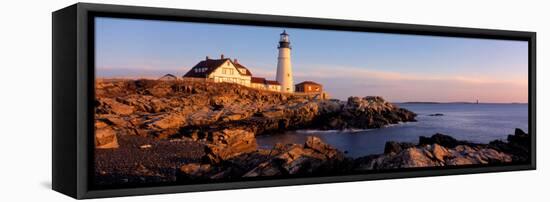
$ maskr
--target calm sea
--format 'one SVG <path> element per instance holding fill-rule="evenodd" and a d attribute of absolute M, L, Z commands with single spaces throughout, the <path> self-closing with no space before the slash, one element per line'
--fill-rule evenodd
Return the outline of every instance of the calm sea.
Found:
<path fill-rule="evenodd" d="M 271 148 L 276 142 L 287 143 L 296 143 L 303 144 L 307 136 L 311 135 L 315 135 L 342 151 L 347 151 L 347 156 L 354 157 L 364 156 L 370 154 L 383 153 L 385 142 L 389 141 L 410 142 L 418 142 L 418 136 L 430 136 L 436 133 L 441 133 L 450 135 L 460 140 L 465 140 L 478 143 L 487 143 L 496 139 L 506 139 L 507 135 L 513 133 L 515 128 L 520 128 L 527 132 L 528 126 L 528 104 L 398 104 L 399 106 L 410 110 L 418 114 L 417 118 L 418 122 L 410 122 L 393 125 L 378 129 L 338 131 L 329 131 L 307 130 L 291 131 L 281 134 L 266 135 L 257 137 L 257 141 L 261 148 Z M 439 112 L 444 116 L 428 116 Z"/>

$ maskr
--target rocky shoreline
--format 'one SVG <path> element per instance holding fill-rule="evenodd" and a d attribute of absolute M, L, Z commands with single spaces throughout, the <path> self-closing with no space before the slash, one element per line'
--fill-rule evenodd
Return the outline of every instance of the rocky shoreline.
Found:
<path fill-rule="evenodd" d="M 96 147 L 101 148 L 111 148 L 116 147 L 116 137 L 122 135 L 134 135 L 160 138 L 178 138 L 186 136 L 196 140 L 203 139 L 210 133 L 227 129 L 242 129 L 258 135 L 273 132 L 297 129 L 355 129 L 378 128 L 391 124 L 402 122 L 415 121 L 416 114 L 387 102 L 380 97 L 371 96 L 362 98 L 350 97 L 347 101 L 331 100 L 322 100 L 315 94 L 287 94 L 258 90 L 235 84 L 185 81 L 131 80 L 101 80 L 96 82 L 96 112 L 95 127 L 97 132 L 96 137 Z"/>
<path fill-rule="evenodd" d="M 315 95 L 286 94 L 257 90 L 234 84 L 184 81 L 130 80 L 97 80 L 96 84 L 95 149 L 95 182 L 96 186 L 139 185 L 166 183 L 188 184 L 207 181 L 234 180 L 258 177 L 291 177 L 347 174 L 371 170 L 477 164 L 492 164 L 525 162 L 529 160 L 529 136 L 519 129 L 505 141 L 496 140 L 488 144 L 476 144 L 456 140 L 449 136 L 438 134 L 428 137 L 421 137 L 418 144 L 387 142 L 384 154 L 371 155 L 354 159 L 347 157 L 340 151 L 313 135 L 308 137 L 304 144 L 278 144 L 270 149 L 258 149 L 255 136 L 259 135 L 297 129 L 311 129 L 330 130 L 378 128 L 402 122 L 415 121 L 416 114 L 387 102 L 380 97 L 351 97 L 346 101 L 320 99 Z"/>

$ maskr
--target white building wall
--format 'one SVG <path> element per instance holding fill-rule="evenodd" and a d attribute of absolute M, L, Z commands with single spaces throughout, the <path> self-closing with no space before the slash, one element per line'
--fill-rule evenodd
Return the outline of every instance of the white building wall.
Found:
<path fill-rule="evenodd" d="M 281 86 L 279 85 L 267 85 L 267 88 L 272 91 L 281 91 Z"/>
<path fill-rule="evenodd" d="M 279 85 L 272 85 L 261 83 L 251 83 L 250 87 L 258 89 L 273 91 L 280 92 L 281 90 L 281 86 Z"/>
<path fill-rule="evenodd" d="M 280 83 L 281 87 L 281 92 L 290 92 L 290 93 L 294 92 L 294 86 L 292 70 L 290 54 L 290 48 L 279 48 L 278 62 L 277 67 L 277 73 L 276 80 Z"/>
<path fill-rule="evenodd" d="M 220 82 L 235 83 L 240 84 L 246 86 L 250 86 L 251 77 L 249 76 L 245 76 L 240 74 L 238 70 L 231 62 L 227 61 L 210 74 L 208 77 L 214 80 L 214 82 Z"/>
<path fill-rule="evenodd" d="M 261 83 L 251 83 L 250 87 L 254 88 L 259 89 L 267 90 L 267 88 L 265 84 Z"/>

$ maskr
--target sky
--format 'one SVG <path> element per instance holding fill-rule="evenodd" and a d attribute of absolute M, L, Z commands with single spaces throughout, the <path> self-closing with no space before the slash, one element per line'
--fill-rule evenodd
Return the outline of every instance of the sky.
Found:
<path fill-rule="evenodd" d="M 279 34 L 285 29 L 289 35 L 292 48 L 291 58 L 295 84 L 307 80 L 320 83 L 332 98 L 345 99 L 350 96 L 362 96 L 374 95 L 381 96 L 392 102 L 409 102 L 413 101 L 436 102 L 467 102 L 506 103 L 515 102 L 526 103 L 528 98 L 528 43 L 524 41 L 501 40 L 377 33 L 289 28 L 233 25 L 111 18 L 100 17 L 95 19 L 95 60 L 97 77 L 122 78 L 156 78 L 169 73 L 180 76 L 206 57 L 219 58 L 221 54 L 232 59 L 236 58 L 257 77 L 264 77 L 274 80 L 276 72 Z"/>

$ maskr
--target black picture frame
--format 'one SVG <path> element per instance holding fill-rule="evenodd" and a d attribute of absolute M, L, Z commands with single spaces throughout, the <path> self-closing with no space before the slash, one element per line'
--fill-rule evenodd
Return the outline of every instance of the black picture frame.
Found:
<path fill-rule="evenodd" d="M 402 178 L 481 173 L 526 170 L 536 170 L 536 32 L 530 32 L 420 25 L 343 20 L 251 14 L 145 7 L 82 3 L 78 3 L 52 13 L 52 41 L 53 45 L 52 64 L 52 108 L 53 112 L 52 123 L 52 189 L 78 199 L 89 198 L 174 193 L 279 186 L 342 182 Z M 90 185 L 90 177 L 93 173 L 92 165 L 94 146 L 93 132 L 94 92 L 94 32 L 93 19 L 97 16 L 104 16 L 125 18 L 214 23 L 245 25 L 274 26 L 370 32 L 412 34 L 417 35 L 444 36 L 475 38 L 516 40 L 528 42 L 529 59 L 528 86 L 529 134 L 531 134 L 531 164 L 519 165 L 458 167 L 441 169 L 424 169 L 396 170 L 355 175 L 284 179 L 275 179 L 188 185 L 178 185 L 96 190 Z"/>

